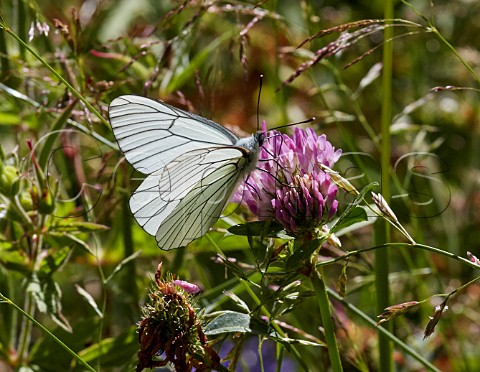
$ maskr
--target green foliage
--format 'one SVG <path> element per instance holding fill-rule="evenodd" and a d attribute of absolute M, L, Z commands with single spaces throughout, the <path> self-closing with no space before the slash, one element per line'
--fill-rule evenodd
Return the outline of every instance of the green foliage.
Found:
<path fill-rule="evenodd" d="M 66 2 L 6 0 L 0 6 L 0 366 L 38 370 L 131 370 L 137 362 L 138 342 L 134 326 L 140 318 L 140 305 L 148 294 L 148 282 L 159 261 L 179 278 L 198 283 L 204 290 L 195 300 L 205 319 L 204 330 L 224 358 L 228 356 L 231 370 L 241 365 L 251 335 L 258 343 L 258 365 L 313 370 L 331 365 L 329 336 L 318 308 L 330 309 L 337 325 L 336 338 L 344 369 L 377 369 L 374 271 L 372 251 L 391 247 L 390 273 L 391 305 L 394 335 L 386 333 L 404 357 L 397 370 L 429 369 L 474 370 L 479 361 L 477 322 L 478 231 L 480 227 L 478 179 L 479 139 L 478 41 L 480 8 L 473 2 L 398 3 L 391 23 L 382 20 L 382 3 L 329 2 L 169 1 Z M 160 99 L 249 133 L 255 131 L 259 74 L 264 75 L 259 115 L 271 128 L 316 117 L 311 125 L 344 153 L 334 168 L 345 191 L 339 195 L 339 215 L 311 240 L 290 236 L 273 221 L 252 221 L 243 207 L 235 208 L 208 234 L 181 251 L 162 252 L 130 216 L 127 199 L 139 183 L 139 175 L 123 160 L 107 122 L 107 104 L 120 94 L 133 93 Z M 391 154 L 382 154 L 381 109 L 384 86 L 380 78 L 384 29 L 393 29 Z M 373 221 L 383 218 L 393 227 L 390 242 L 375 247 Z M 388 204 L 395 216 L 369 195 L 382 192 L 381 175 L 387 175 L 392 197 Z M 324 289 L 312 279 L 321 266 Z M 276 344 L 275 353 L 262 344 L 266 339 Z M 421 345 L 417 341 L 421 332 L 432 333 Z M 379 159 L 383 155 L 391 166 L 383 170 Z M 324 293 L 330 293 L 330 301 L 318 303 Z"/>

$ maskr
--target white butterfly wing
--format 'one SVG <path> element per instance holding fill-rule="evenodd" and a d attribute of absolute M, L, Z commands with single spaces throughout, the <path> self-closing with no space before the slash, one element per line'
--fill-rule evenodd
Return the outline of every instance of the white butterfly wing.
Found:
<path fill-rule="evenodd" d="M 109 117 L 113 132 L 121 149 L 129 163 L 136 169 L 145 174 L 151 174 L 163 169 L 166 165 L 179 156 L 193 150 L 222 145 L 231 146 L 235 144 L 239 138 L 227 129 L 212 121 L 179 109 L 162 102 L 135 95 L 126 95 L 115 98 L 109 105 Z"/>
<path fill-rule="evenodd" d="M 154 235 L 160 248 L 167 250 L 184 246 L 193 240 L 205 234 L 218 218 L 245 174 L 251 170 L 256 162 L 259 142 L 258 136 L 240 140 L 237 136 L 217 123 L 171 106 L 162 102 L 134 95 L 128 95 L 115 98 L 109 106 L 109 116 L 113 131 L 118 143 L 126 158 L 137 170 L 148 175 L 130 198 L 130 208 L 137 221 L 149 234 Z"/>
<path fill-rule="evenodd" d="M 156 239 L 159 247 L 165 250 L 184 246 L 205 234 L 213 224 L 217 221 L 236 188 L 243 178 L 247 159 L 244 155 L 247 150 L 238 147 L 226 148 L 208 149 L 196 170 L 192 170 L 192 180 L 198 181 L 188 189 L 180 185 L 181 179 L 173 180 L 172 193 L 161 193 L 160 200 L 167 195 L 171 198 L 167 203 L 168 205 L 161 213 L 156 216 L 157 221 L 162 220 L 156 233 Z M 167 167 L 172 174 L 178 174 L 183 170 L 184 164 L 200 157 L 196 153 L 195 156 L 185 156 L 179 161 L 174 160 Z M 176 186 L 181 190 L 178 192 Z M 162 183 L 166 178 L 162 178 Z"/>
<path fill-rule="evenodd" d="M 130 208 L 138 223 L 150 234 L 158 237 L 160 227 L 170 215 L 180 208 L 179 203 L 186 198 L 190 192 L 200 185 L 200 189 L 210 181 L 209 175 L 233 164 L 243 163 L 242 157 L 246 149 L 235 147 L 218 147 L 195 150 L 182 155 L 172 161 L 163 169 L 148 176 L 137 189 L 130 199 Z M 238 176 L 241 181 L 241 169 L 236 168 Z M 224 197 L 230 197 L 229 192 L 225 190 Z M 179 221 L 179 229 L 183 223 Z M 216 220 L 221 215 L 217 213 Z M 162 249 L 169 249 L 174 247 L 166 248 Z"/>

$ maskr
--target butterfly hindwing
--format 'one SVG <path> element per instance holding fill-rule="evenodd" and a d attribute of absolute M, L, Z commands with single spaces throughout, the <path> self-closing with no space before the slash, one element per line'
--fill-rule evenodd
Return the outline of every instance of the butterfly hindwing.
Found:
<path fill-rule="evenodd" d="M 216 222 L 238 183 L 242 180 L 245 161 L 244 154 L 247 150 L 237 147 L 217 147 L 191 151 L 182 155 L 170 162 L 163 170 L 150 175 L 146 178 L 133 194 L 130 200 L 130 207 L 137 221 L 150 234 L 156 236 L 159 246 L 163 249 L 176 248 L 175 244 L 185 245 L 192 240 L 201 236 Z"/>
<path fill-rule="evenodd" d="M 243 178 L 244 173 L 241 171 L 244 167 L 245 163 L 245 158 L 241 155 L 242 151 L 237 150 L 240 156 L 226 160 L 219 166 L 208 170 L 208 174 L 201 178 L 181 200 L 167 217 L 162 222 L 157 232 L 156 237 L 159 247 L 166 250 L 173 248 L 184 246 L 193 240 L 205 234 L 213 224 L 217 221 L 226 205 L 240 182 Z"/>

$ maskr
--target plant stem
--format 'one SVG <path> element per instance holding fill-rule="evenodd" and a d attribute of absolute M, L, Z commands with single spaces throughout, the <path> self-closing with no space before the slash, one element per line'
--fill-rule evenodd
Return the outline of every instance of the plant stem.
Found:
<path fill-rule="evenodd" d="M 458 261 L 465 265 L 477 270 L 480 270 L 480 267 L 475 263 L 469 260 L 450 252 L 434 247 L 422 244 L 417 243 L 413 244 L 407 243 L 386 243 L 379 245 L 357 250 L 347 252 L 340 256 L 324 261 L 316 263 L 316 267 L 324 266 L 332 264 L 336 262 L 344 260 L 351 256 L 360 255 L 358 254 L 369 252 L 367 251 L 377 250 L 388 247 L 401 248 L 409 248 L 420 249 L 433 252 Z"/>
<path fill-rule="evenodd" d="M 105 118 L 87 101 L 77 89 L 76 89 L 65 79 L 32 48 L 25 42 L 14 32 L 3 23 L 0 23 L 0 27 L 1 27 L 9 34 L 17 40 L 21 46 L 22 46 L 27 50 L 46 68 L 62 83 L 82 102 L 83 102 L 90 112 L 91 112 L 100 119 L 101 122 L 108 127 L 109 125 Z"/>
<path fill-rule="evenodd" d="M 20 330 L 19 342 L 18 349 L 18 353 L 19 359 L 22 363 L 27 360 L 28 355 L 27 354 L 27 346 L 28 346 L 31 333 L 31 322 L 28 321 L 28 319 L 22 318 Z M 25 301 L 24 305 L 26 309 L 26 313 L 30 314 L 34 312 L 34 307 L 31 293 L 25 293 Z"/>
<path fill-rule="evenodd" d="M 96 372 L 93 368 L 71 349 L 52 333 L 40 323 L 36 320 L 29 314 L 27 313 L 21 308 L 0 292 L 0 299 L 9 305 L 13 306 L 16 310 L 24 316 L 34 324 L 42 330 L 71 355 L 82 365 L 89 371 Z"/>
<path fill-rule="evenodd" d="M 255 293 L 250 287 L 249 283 L 245 280 L 241 280 L 241 284 L 242 284 L 246 291 L 251 297 L 260 309 L 260 310 L 266 317 L 270 319 L 271 315 L 267 308 L 262 305 L 261 301 Z M 302 358 L 300 353 L 294 345 L 290 345 L 290 352 L 293 354 L 300 365 L 305 371 L 309 371 L 307 366 Z M 275 322 L 271 322 L 271 325 L 280 336 L 281 337 L 285 337 L 285 334 L 278 324 Z"/>
<path fill-rule="evenodd" d="M 438 372 L 441 371 L 431 363 L 410 346 L 406 344 L 391 333 L 387 330 L 381 327 L 377 327 L 376 322 L 359 309 L 353 305 L 349 302 L 340 297 L 337 293 L 329 288 L 327 288 L 328 295 L 334 298 L 342 304 L 347 309 L 355 314 L 372 327 L 377 328 L 379 332 L 389 339 L 393 341 L 398 349 L 402 350 L 416 360 L 424 365 L 429 370 Z"/>
<path fill-rule="evenodd" d="M 386 27 L 384 31 L 383 67 L 382 86 L 382 93 L 381 136 L 382 140 L 381 147 L 381 194 L 388 204 L 391 195 L 390 186 L 390 161 L 391 147 L 390 128 L 392 116 L 392 91 L 393 37 L 393 27 Z M 375 268 L 376 276 L 375 280 L 376 292 L 376 307 L 377 313 L 381 313 L 385 308 L 389 306 L 390 299 L 389 282 L 390 260 L 390 250 L 388 248 L 375 251 Z M 393 358 L 393 346 L 390 340 L 386 337 L 384 333 L 378 332 L 379 356 L 379 365 L 378 369 L 385 372 L 393 371 L 394 367 Z M 377 245 L 390 241 L 390 226 L 385 219 L 381 219 L 376 223 L 375 234 L 375 240 Z M 384 19 L 393 19 L 393 0 L 386 0 L 384 3 Z M 391 323 L 385 326 L 391 333 L 392 329 Z"/>
<path fill-rule="evenodd" d="M 338 347 L 335 334 L 335 328 L 331 311 L 331 305 L 328 297 L 325 283 L 323 279 L 323 269 L 318 267 L 318 271 L 313 272 L 311 276 L 311 281 L 316 292 L 319 304 L 326 341 L 328 349 L 328 352 L 333 372 L 338 372 L 343 371 Z"/>

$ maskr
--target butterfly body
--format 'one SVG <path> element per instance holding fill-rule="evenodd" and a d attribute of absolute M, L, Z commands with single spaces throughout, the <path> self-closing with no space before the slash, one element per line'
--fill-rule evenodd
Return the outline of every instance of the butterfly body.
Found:
<path fill-rule="evenodd" d="M 120 148 L 131 165 L 136 169 L 147 176 L 131 197 L 129 204 L 134 217 L 147 233 L 156 237 L 159 247 L 166 250 L 184 246 L 193 240 L 205 234 L 216 221 L 240 183 L 256 167 L 260 147 L 264 139 L 264 133 L 258 133 L 246 138 L 240 138 L 227 129 L 212 121 L 179 109 L 162 102 L 135 95 L 126 95 L 114 99 L 109 106 L 109 115 L 112 129 Z"/>

